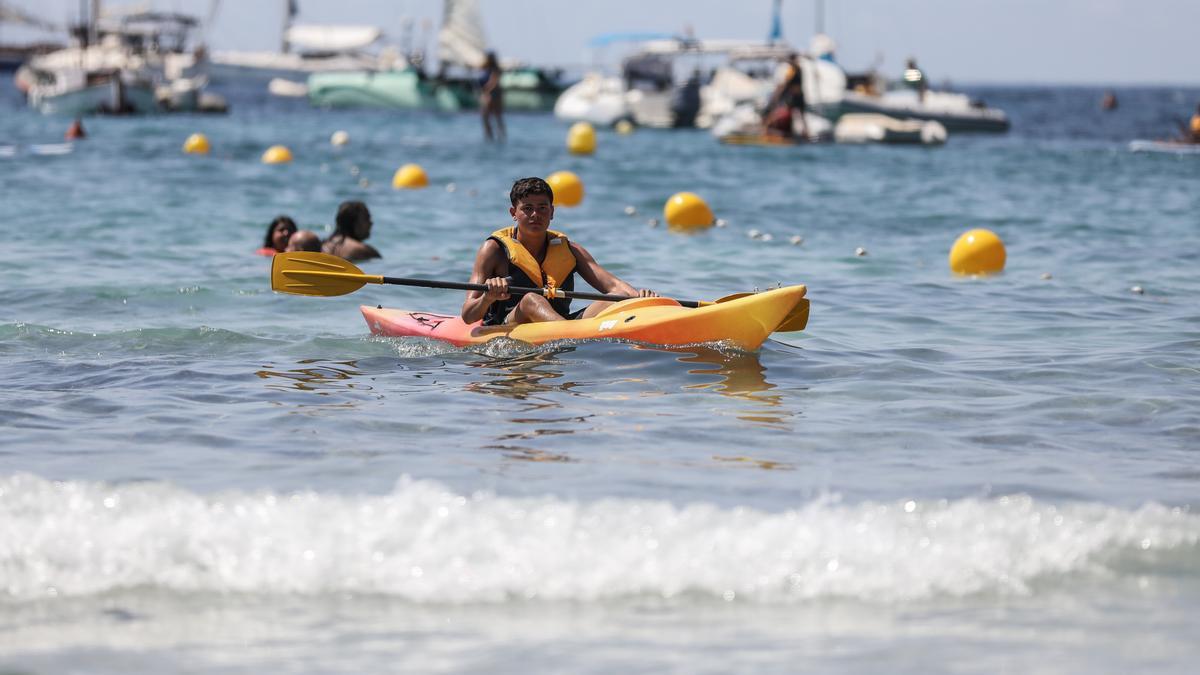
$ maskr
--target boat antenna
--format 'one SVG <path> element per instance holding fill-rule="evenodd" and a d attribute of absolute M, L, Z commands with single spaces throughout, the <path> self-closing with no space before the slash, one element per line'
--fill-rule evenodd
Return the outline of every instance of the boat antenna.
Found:
<path fill-rule="evenodd" d="M 768 39 L 768 44 L 776 44 L 782 41 L 783 37 L 782 31 L 781 12 L 781 4 L 782 0 L 774 0 L 771 20 L 771 24 Z"/>

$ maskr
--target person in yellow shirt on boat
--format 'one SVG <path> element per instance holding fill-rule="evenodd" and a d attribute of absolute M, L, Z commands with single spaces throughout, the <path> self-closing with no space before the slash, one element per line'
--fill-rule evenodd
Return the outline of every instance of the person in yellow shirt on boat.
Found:
<path fill-rule="evenodd" d="M 613 303 L 598 301 L 572 313 L 569 298 L 551 298 L 532 293 L 516 296 L 509 294 L 510 276 L 511 286 L 573 290 L 576 274 L 600 293 L 645 297 L 657 297 L 654 291 L 636 289 L 601 266 L 584 247 L 568 239 L 566 235 L 549 229 L 554 213 L 552 188 L 539 177 L 517 179 L 510 192 L 510 215 L 515 225 L 494 231 L 476 252 L 470 283 L 487 285 L 486 292 L 468 291 L 460 316 L 468 324 L 483 320 L 484 325 L 518 324 L 594 317 Z"/>

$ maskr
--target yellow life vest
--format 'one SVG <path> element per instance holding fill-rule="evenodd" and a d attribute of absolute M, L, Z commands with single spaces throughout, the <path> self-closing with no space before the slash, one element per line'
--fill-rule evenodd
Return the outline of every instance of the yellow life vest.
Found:
<path fill-rule="evenodd" d="M 502 245 L 511 264 L 517 267 L 536 286 L 562 288 L 575 270 L 576 260 L 570 249 L 567 236 L 560 232 L 547 230 L 548 243 L 544 261 L 539 265 L 536 259 L 517 239 L 516 226 L 496 230 L 490 237 Z"/>

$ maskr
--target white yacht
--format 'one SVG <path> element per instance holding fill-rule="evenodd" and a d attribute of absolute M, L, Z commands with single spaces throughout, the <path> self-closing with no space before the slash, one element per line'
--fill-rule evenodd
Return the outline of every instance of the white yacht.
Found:
<path fill-rule="evenodd" d="M 623 119 L 649 127 L 710 127 L 720 118 L 746 103 L 764 105 L 776 83 L 776 71 L 786 57 L 797 50 L 785 43 L 736 40 L 699 40 L 684 38 L 642 40 L 637 49 L 623 60 L 620 76 L 606 76 L 597 72 L 590 73 L 560 96 L 555 106 L 555 115 L 566 121 L 586 121 L 599 125 L 611 125 Z M 845 88 L 845 75 L 835 63 L 800 55 L 805 93 L 809 106 L 817 109 L 836 104 Z M 592 42 L 592 46 L 602 46 L 623 38 L 619 36 L 601 36 Z"/>

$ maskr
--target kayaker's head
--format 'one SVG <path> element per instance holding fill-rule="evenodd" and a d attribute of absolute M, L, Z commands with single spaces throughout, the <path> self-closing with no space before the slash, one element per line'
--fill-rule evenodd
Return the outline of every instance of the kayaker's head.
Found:
<path fill-rule="evenodd" d="M 365 203 L 358 201 L 345 201 L 340 204 L 336 217 L 336 227 L 335 234 L 339 234 L 356 240 L 363 241 L 369 238 L 373 222 L 370 213 Z"/>
<path fill-rule="evenodd" d="M 266 233 L 263 245 L 264 248 L 270 248 L 276 251 L 285 251 L 290 237 L 296 232 L 297 227 L 294 221 L 289 217 L 285 215 L 280 215 L 273 220 L 269 226 Z"/>
<path fill-rule="evenodd" d="M 553 190 L 545 180 L 537 177 L 521 178 L 515 182 L 510 192 L 511 209 L 510 213 L 517 224 L 519 233 L 534 235 L 543 235 L 548 228 L 554 214 L 553 199 Z"/>

